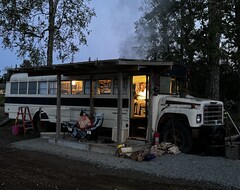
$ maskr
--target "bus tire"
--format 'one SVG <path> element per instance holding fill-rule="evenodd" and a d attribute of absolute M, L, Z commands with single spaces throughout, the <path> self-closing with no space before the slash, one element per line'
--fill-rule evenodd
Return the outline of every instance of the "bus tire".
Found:
<path fill-rule="evenodd" d="M 179 122 L 169 122 L 173 124 L 164 125 L 159 132 L 161 137 L 160 140 L 163 142 L 170 142 L 178 146 L 179 150 L 184 153 L 189 153 L 191 150 L 193 146 L 193 142 L 191 134 L 189 127 L 185 126 L 183 123 Z"/>

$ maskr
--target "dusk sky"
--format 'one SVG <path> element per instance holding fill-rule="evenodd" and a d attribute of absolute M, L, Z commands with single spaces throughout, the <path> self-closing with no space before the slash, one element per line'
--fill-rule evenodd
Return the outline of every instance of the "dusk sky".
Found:
<path fill-rule="evenodd" d="M 128 49 L 132 46 L 132 41 L 134 34 L 134 22 L 137 21 L 141 14 L 139 10 L 142 0 L 92 0 L 90 6 L 94 8 L 97 16 L 93 18 L 89 27 L 92 31 L 87 38 L 88 42 L 88 46 L 82 46 L 80 52 L 74 56 L 74 62 L 89 60 L 89 56 L 93 60 L 113 59 L 122 58 L 136 58 L 133 54 L 129 53 Z M 22 59 L 18 59 L 14 51 L 6 50 L 0 47 L 0 55 L 1 59 L 0 66 L 0 72 L 6 67 L 14 67 L 22 63 Z M 62 63 L 58 60 L 54 59 L 54 64 Z"/>

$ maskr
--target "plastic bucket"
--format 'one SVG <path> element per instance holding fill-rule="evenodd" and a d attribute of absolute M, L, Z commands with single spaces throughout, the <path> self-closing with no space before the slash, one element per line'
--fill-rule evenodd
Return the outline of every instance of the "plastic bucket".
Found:
<path fill-rule="evenodd" d="M 20 126 L 16 125 L 12 126 L 12 133 L 14 136 L 18 136 L 20 131 Z"/>

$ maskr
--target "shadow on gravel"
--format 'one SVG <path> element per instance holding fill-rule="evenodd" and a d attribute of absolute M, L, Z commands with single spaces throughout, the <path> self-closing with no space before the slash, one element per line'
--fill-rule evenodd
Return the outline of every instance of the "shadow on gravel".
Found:
<path fill-rule="evenodd" d="M 23 130 L 20 130 L 20 134 L 17 136 L 13 135 L 12 130 L 12 126 L 13 126 L 15 121 L 13 120 L 9 120 L 0 125 L 0 144 L 6 145 L 17 141 L 25 140 L 29 139 L 38 138 L 39 136 L 39 134 L 37 134 L 33 131 L 32 130 L 28 130 L 26 135 L 23 134 Z M 1 122 L 5 121 L 3 120 L 3 118 Z"/>
<path fill-rule="evenodd" d="M 199 143 L 198 145 L 194 147 L 190 154 L 201 156 L 208 156 L 221 157 L 225 157 L 225 146 L 223 145 L 211 145 L 201 144 Z"/>

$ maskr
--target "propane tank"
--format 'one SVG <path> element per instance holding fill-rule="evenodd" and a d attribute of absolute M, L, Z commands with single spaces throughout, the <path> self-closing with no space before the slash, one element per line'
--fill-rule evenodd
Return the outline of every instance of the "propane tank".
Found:
<path fill-rule="evenodd" d="M 154 134 L 154 145 L 158 145 L 159 143 L 160 133 L 156 132 Z"/>

